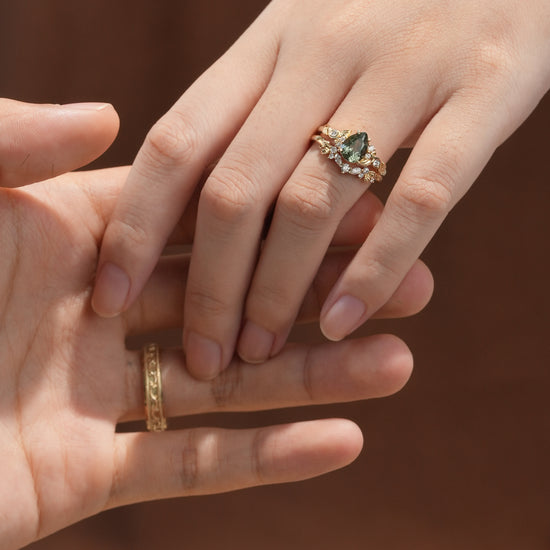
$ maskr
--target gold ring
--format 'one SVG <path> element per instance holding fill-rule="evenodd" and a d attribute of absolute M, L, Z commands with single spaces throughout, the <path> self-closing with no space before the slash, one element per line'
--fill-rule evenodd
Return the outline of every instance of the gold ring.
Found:
<path fill-rule="evenodd" d="M 340 131 L 325 124 L 319 128 L 317 133 L 310 138 L 318 143 L 322 154 L 326 155 L 338 165 L 342 173 L 351 174 L 369 183 L 381 181 L 386 172 L 386 165 L 377 157 L 375 148 L 371 143 L 367 133 L 363 131 L 354 133 L 348 130 Z"/>
<path fill-rule="evenodd" d="M 162 380 L 160 366 L 160 356 L 158 343 L 149 343 L 143 347 L 143 361 L 144 381 L 146 422 L 148 431 L 158 432 L 166 430 L 167 424 L 163 408 Z"/>

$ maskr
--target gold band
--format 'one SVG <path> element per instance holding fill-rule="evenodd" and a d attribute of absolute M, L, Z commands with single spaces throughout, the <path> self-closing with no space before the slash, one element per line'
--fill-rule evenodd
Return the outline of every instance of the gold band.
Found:
<path fill-rule="evenodd" d="M 167 424 L 163 408 L 162 381 L 160 366 L 160 356 L 158 343 L 149 343 L 143 347 L 143 364 L 144 378 L 145 400 L 145 406 L 147 430 L 157 432 L 166 430 Z"/>
<path fill-rule="evenodd" d="M 340 131 L 326 125 L 319 127 L 318 133 L 310 138 L 318 143 L 322 154 L 326 155 L 338 165 L 341 172 L 356 176 L 368 183 L 373 183 L 381 180 L 386 173 L 386 165 L 376 155 L 376 150 L 370 141 L 367 133 L 362 131 L 354 133 L 348 130 Z"/>

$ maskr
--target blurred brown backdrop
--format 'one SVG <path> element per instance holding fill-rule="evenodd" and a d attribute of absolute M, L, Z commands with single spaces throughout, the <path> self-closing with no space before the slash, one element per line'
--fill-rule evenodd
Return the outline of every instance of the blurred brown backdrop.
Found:
<path fill-rule="evenodd" d="M 454 211 L 424 255 L 436 278 L 436 294 L 427 310 L 411 320 L 370 324 L 366 331 L 393 331 L 403 337 L 415 352 L 416 366 L 412 381 L 399 395 L 385 400 L 310 409 L 194 419 L 185 423 L 215 422 L 245 425 L 329 416 L 350 417 L 358 422 L 366 435 L 366 450 L 350 468 L 321 478 L 293 485 L 252 489 L 232 494 L 144 504 L 109 512 L 83 522 L 29 547 L 35 550 L 95 549 L 142 550 L 282 549 L 469 550 L 542 550 L 550 548 L 550 357 L 549 232 L 550 188 L 545 163 L 549 151 L 550 100 L 548 96 L 524 126 L 499 150 L 470 193 Z M 266 4 L 266 0 L 150 1 L 0 0 L 0 95 L 34 102 L 111 101 L 119 111 L 123 125 L 117 143 L 95 166 L 130 163 L 149 127 L 205 68 L 223 52 Z M 404 157 L 392 161 L 393 174 Z M 306 337 L 318 338 L 314 329 Z"/>

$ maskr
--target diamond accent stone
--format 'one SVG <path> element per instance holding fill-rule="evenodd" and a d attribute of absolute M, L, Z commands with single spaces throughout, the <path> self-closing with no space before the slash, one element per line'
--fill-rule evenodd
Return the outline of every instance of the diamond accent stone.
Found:
<path fill-rule="evenodd" d="M 340 155 L 336 155 L 334 159 L 336 163 L 340 166 L 342 166 L 343 162 L 342 159 Z"/>
<path fill-rule="evenodd" d="M 331 129 L 330 129 L 328 134 L 330 138 L 334 139 L 338 137 L 339 137 L 339 132 L 337 130 Z"/>
<path fill-rule="evenodd" d="M 350 170 L 350 174 L 355 175 L 360 175 L 358 174 L 362 173 L 362 169 L 358 167 L 354 167 Z"/>
<path fill-rule="evenodd" d="M 378 159 L 374 160 L 373 165 L 376 169 L 380 168 L 380 161 L 381 160 Z"/>
<path fill-rule="evenodd" d="M 341 169 L 342 171 L 342 173 L 346 173 L 350 172 L 350 166 L 348 164 L 344 164 Z"/>

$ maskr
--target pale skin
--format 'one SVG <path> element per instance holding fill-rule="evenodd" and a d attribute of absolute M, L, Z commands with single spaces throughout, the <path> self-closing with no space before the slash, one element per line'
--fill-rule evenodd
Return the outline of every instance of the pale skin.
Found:
<path fill-rule="evenodd" d="M 72 106 L 34 106 L 0 99 L 0 224 L 1 269 L 0 274 L 0 472 L 0 548 L 7 550 L 16 549 L 79 520 L 109 508 L 146 500 L 229 491 L 254 485 L 294 481 L 318 475 L 351 463 L 362 449 L 362 435 L 356 424 L 339 418 L 244 430 L 225 430 L 209 427 L 159 433 L 114 433 L 117 423 L 144 418 L 140 352 L 125 348 L 126 336 L 182 326 L 188 257 L 162 257 L 142 293 L 125 314 L 109 320 L 96 316 L 89 305 L 99 245 L 129 168 L 71 173 L 24 187 L 19 187 L 62 171 L 79 167 L 104 151 L 115 136 L 119 121 L 110 105 Z M 214 411 L 246 411 L 379 397 L 398 391 L 410 375 L 413 360 L 405 344 L 395 337 L 381 335 L 347 342 L 318 345 L 290 345 L 260 369 L 237 360 L 214 381 L 199 381 L 188 374 L 182 350 L 161 350 L 166 416 L 171 417 Z M 430 298 L 433 282 L 426 266 L 418 263 L 379 315 L 398 316 L 411 314 L 422 308 Z M 320 303 L 352 255 L 343 251 L 327 257 L 300 311 L 302 321 L 318 317 Z M 192 243 L 195 217 L 191 209 L 168 241 L 179 245 Z M 355 230 L 351 223 L 341 238 L 349 243 L 362 238 L 363 224 Z M 374 202 L 366 221 L 371 228 L 379 211 Z"/>
<path fill-rule="evenodd" d="M 107 230 L 101 250 L 98 279 L 92 303 L 99 315 L 112 316 L 124 311 L 135 301 L 173 228 L 192 195 L 206 164 L 221 158 L 202 190 L 186 300 L 183 339 L 191 372 L 200 378 L 212 378 L 227 366 L 235 351 L 246 361 L 258 363 L 280 352 L 303 299 L 344 216 L 366 191 L 365 183 L 342 173 L 308 139 L 325 122 L 338 129 L 366 130 L 382 159 L 388 162 L 399 147 L 412 147 L 411 154 L 376 224 L 325 300 L 319 322 L 328 339 L 341 340 L 374 315 L 387 302 L 454 205 L 467 192 L 495 150 L 524 120 L 550 87 L 550 3 L 546 0 L 456 0 L 405 0 L 340 2 L 335 0 L 274 0 L 219 62 L 204 73 L 151 130 L 136 159 Z M 264 219 L 275 202 L 273 220 L 264 246 L 259 250 Z"/>

